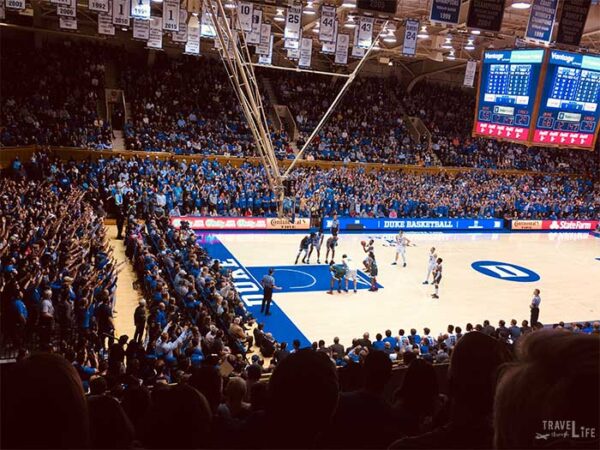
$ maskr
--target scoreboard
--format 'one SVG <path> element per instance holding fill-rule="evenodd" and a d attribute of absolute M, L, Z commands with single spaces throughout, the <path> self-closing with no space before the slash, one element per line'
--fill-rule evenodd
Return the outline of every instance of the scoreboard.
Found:
<path fill-rule="evenodd" d="M 599 103 L 600 99 L 600 56 L 585 55 L 557 50 L 551 50 L 548 57 L 547 70 L 539 105 L 539 112 L 536 120 L 532 143 L 536 145 L 553 145 L 593 149 L 598 129 L 598 124 L 600 117 Z"/>
<path fill-rule="evenodd" d="M 544 55 L 544 49 L 526 49 L 522 50 L 511 50 L 485 51 L 483 57 L 473 134 L 479 136 L 493 137 L 499 139 L 525 143 L 530 139 L 530 132 L 536 96 Z"/>

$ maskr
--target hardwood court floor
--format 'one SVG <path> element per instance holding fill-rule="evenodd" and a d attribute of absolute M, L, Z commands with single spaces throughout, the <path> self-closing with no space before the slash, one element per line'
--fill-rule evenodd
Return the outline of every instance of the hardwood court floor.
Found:
<path fill-rule="evenodd" d="M 375 334 L 390 328 L 395 335 L 400 327 L 404 329 L 430 327 L 434 336 L 444 331 L 448 324 L 464 326 L 468 321 L 475 324 L 487 319 L 496 325 L 498 320 L 529 319 L 529 305 L 534 288 L 540 288 L 542 301 L 539 321 L 544 322 L 600 320 L 600 240 L 584 233 L 451 234 L 447 233 L 406 233 L 416 246 L 407 249 L 408 267 L 391 266 L 396 248 L 388 243 L 395 235 L 374 234 L 375 252 L 379 267 L 378 280 L 383 287 L 376 294 L 363 288 L 356 293 L 326 294 L 329 278 L 326 267 L 316 267 L 314 254 L 311 265 L 293 265 L 302 234 L 222 234 L 214 236 L 224 245 L 246 272 L 238 275 L 235 282 L 244 283 L 250 273 L 253 280 L 259 280 L 269 267 L 276 267 L 275 278 L 284 289 L 275 293 L 274 302 L 309 341 L 324 339 L 329 343 L 337 335 L 346 346 L 365 331 Z M 438 255 L 445 260 L 439 300 L 432 299 L 433 286 L 421 284 L 425 280 L 429 248 L 436 247 Z M 372 236 L 365 234 L 342 234 L 336 253 L 336 262 L 344 252 L 352 257 L 359 268 L 365 255 L 359 242 Z M 250 309 L 274 334 L 281 333 L 287 337 L 276 314 L 268 317 L 260 314 L 260 301 L 252 300 Z M 539 280 L 532 282 L 514 281 L 523 275 L 523 270 L 539 275 Z M 479 260 L 488 268 L 487 273 L 497 273 L 495 277 L 477 271 L 471 265 Z M 512 270 L 512 264 L 521 267 Z"/>

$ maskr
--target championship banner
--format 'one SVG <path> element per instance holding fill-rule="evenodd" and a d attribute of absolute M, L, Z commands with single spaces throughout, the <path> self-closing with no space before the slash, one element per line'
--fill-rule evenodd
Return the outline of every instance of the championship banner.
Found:
<path fill-rule="evenodd" d="M 463 86 L 473 88 L 474 84 L 475 77 L 477 65 L 477 62 L 473 60 L 469 60 L 467 63 L 463 82 Z"/>
<path fill-rule="evenodd" d="M 162 49 L 163 28 L 162 25 L 162 17 L 151 17 L 149 25 L 149 38 L 147 42 L 147 47 L 153 49 Z"/>
<path fill-rule="evenodd" d="M 528 24 L 525 37 L 534 41 L 544 43 L 549 43 L 551 40 L 552 32 L 555 21 L 556 12 L 558 4 L 558 0 L 533 0 L 530 12 Z"/>
<path fill-rule="evenodd" d="M 575 46 L 579 46 L 583 33 L 590 7 L 590 0 L 564 0 L 561 15 L 559 20 L 559 24 L 556 42 L 562 44 Z"/>
<path fill-rule="evenodd" d="M 24 0 L 6 0 L 6 8 L 14 10 L 22 10 L 26 9 L 26 1 Z"/>
<path fill-rule="evenodd" d="M 557 231 L 561 231 L 565 230 L 570 231 L 580 231 L 587 232 L 595 230 L 600 222 L 597 220 L 511 220 L 511 229 L 516 230 L 534 230 Z"/>
<path fill-rule="evenodd" d="M 179 31 L 179 16 L 180 18 L 179 9 L 179 0 L 163 0 L 163 7 L 162 26 L 165 31 Z"/>
<path fill-rule="evenodd" d="M 212 21 L 210 10 L 211 7 L 207 0 L 203 4 L 203 8 L 202 12 L 201 21 L 200 33 L 201 37 L 209 38 L 214 39 L 216 36 L 216 31 Z"/>
<path fill-rule="evenodd" d="M 467 27 L 474 28 L 496 32 L 499 32 L 501 28 L 505 6 L 505 0 L 471 0 L 467 20 Z"/>
<path fill-rule="evenodd" d="M 185 43 L 187 42 L 188 27 L 187 22 L 188 17 L 188 13 L 185 9 L 181 8 L 179 11 L 180 16 L 179 19 L 179 30 L 172 33 L 172 42 Z"/>
<path fill-rule="evenodd" d="M 112 22 L 114 25 L 125 26 L 130 26 L 130 12 L 131 8 L 130 1 L 132 0 L 112 0 Z"/>
<path fill-rule="evenodd" d="M 256 45 L 260 44 L 261 29 L 262 23 L 262 10 L 254 9 L 252 15 L 252 24 L 251 31 L 246 33 L 246 42 L 252 45 Z"/>
<path fill-rule="evenodd" d="M 299 48 L 297 49 L 288 49 L 287 52 L 287 58 L 291 60 L 295 61 L 299 60 L 300 56 L 300 50 Z"/>
<path fill-rule="evenodd" d="M 187 40 L 184 51 L 185 54 L 197 56 L 200 54 L 200 27 L 188 27 Z"/>
<path fill-rule="evenodd" d="M 270 65 L 272 64 L 272 55 L 273 47 L 274 37 L 272 34 L 270 37 L 269 47 L 269 51 L 267 55 L 259 55 L 258 62 L 259 64 Z"/>
<path fill-rule="evenodd" d="M 59 5 L 69 6 L 71 5 L 71 1 L 69 0 L 50 0 L 51 5 L 52 4 Z"/>
<path fill-rule="evenodd" d="M 331 42 L 324 42 L 322 45 L 321 53 L 325 54 L 329 54 L 331 55 L 335 54 L 338 31 L 338 23 L 336 19 L 334 26 L 334 40 Z"/>
<path fill-rule="evenodd" d="M 65 5 L 61 4 L 57 5 L 57 15 L 62 16 L 69 17 L 73 18 L 76 17 L 76 11 L 77 1 L 75 0 L 70 0 L 69 5 Z M 75 29 L 77 29 L 76 24 L 75 25 Z M 71 29 L 73 28 L 68 28 Z"/>
<path fill-rule="evenodd" d="M 367 50 L 363 48 L 358 47 L 357 42 L 358 42 L 358 38 L 359 28 L 355 26 L 354 31 L 353 44 L 351 54 L 352 57 L 357 58 L 361 58 L 365 55 Z"/>
<path fill-rule="evenodd" d="M 284 39 L 294 39 L 299 40 L 301 37 L 301 28 L 302 8 L 302 4 L 297 4 L 287 9 L 286 19 L 284 33 Z"/>
<path fill-rule="evenodd" d="M 319 40 L 322 42 L 335 42 L 335 36 L 336 8 L 333 6 L 329 6 L 323 5 L 321 8 L 321 12 L 319 34 Z"/>
<path fill-rule="evenodd" d="M 88 3 L 88 9 L 91 11 L 101 12 L 105 13 L 109 13 L 110 11 L 110 7 L 109 0 L 89 0 Z"/>
<path fill-rule="evenodd" d="M 373 32 L 374 18 L 370 17 L 360 17 L 358 28 L 359 28 L 358 34 L 357 45 L 359 47 L 368 49 L 371 46 L 373 37 Z"/>
<path fill-rule="evenodd" d="M 74 17 L 60 16 L 59 19 L 59 25 L 60 29 L 71 30 L 78 30 L 77 19 Z"/>
<path fill-rule="evenodd" d="M 335 61 L 334 59 L 335 64 L 346 65 L 348 61 L 349 37 L 349 35 L 345 34 L 337 34 L 337 40 L 335 54 Z"/>
<path fill-rule="evenodd" d="M 133 38 L 137 40 L 147 41 L 149 38 L 149 20 L 133 19 Z"/>
<path fill-rule="evenodd" d="M 131 5 L 131 17 L 135 19 L 139 19 L 148 20 L 150 19 L 151 11 L 150 0 L 131 0 L 132 4 Z"/>
<path fill-rule="evenodd" d="M 170 218 L 171 225 L 176 228 L 181 228 L 183 222 L 187 222 L 190 229 L 195 230 L 308 230 L 310 227 L 310 219 L 306 218 L 297 218 L 293 221 L 285 218 L 266 218 L 250 217 L 246 218 L 238 217 L 205 217 L 184 216 L 180 217 L 174 217 Z"/>
<path fill-rule="evenodd" d="M 115 34 L 115 28 L 112 21 L 112 16 L 111 12 L 105 13 L 103 12 L 98 14 L 98 33 L 103 35 L 107 35 L 114 36 Z"/>
<path fill-rule="evenodd" d="M 264 24 L 264 22 L 261 26 L 260 44 L 256 48 L 255 52 L 259 55 L 269 55 L 269 50 L 271 35 L 271 24 Z"/>
<path fill-rule="evenodd" d="M 239 24 L 235 24 L 237 30 L 238 26 L 241 30 L 245 32 L 252 32 L 253 14 L 253 4 L 245 2 L 240 2 L 238 8 L 238 16 Z"/>
<path fill-rule="evenodd" d="M 430 20 L 433 22 L 443 23 L 457 25 L 459 21 L 461 3 L 461 0 L 433 0 L 430 13 Z"/>
<path fill-rule="evenodd" d="M 299 64 L 298 62 L 299 67 L 309 68 L 311 64 L 312 48 L 312 39 L 308 38 L 302 38 L 301 42 L 299 60 Z"/>
<path fill-rule="evenodd" d="M 415 56 L 417 47 L 417 35 L 419 31 L 419 21 L 412 19 L 407 19 L 405 25 L 405 33 L 403 45 L 403 54 L 409 56 Z"/>

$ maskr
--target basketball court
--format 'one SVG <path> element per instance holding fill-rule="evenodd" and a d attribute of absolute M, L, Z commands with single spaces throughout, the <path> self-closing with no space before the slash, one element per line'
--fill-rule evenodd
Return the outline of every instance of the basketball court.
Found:
<path fill-rule="evenodd" d="M 496 325 L 498 320 L 529 319 L 529 304 L 535 287 L 541 290 L 540 322 L 545 323 L 600 320 L 600 240 L 586 233 L 431 233 L 406 233 L 414 245 L 407 249 L 407 267 L 392 264 L 395 255 L 394 234 L 341 234 L 336 253 L 336 263 L 344 253 L 351 257 L 355 266 L 362 269 L 363 252 L 360 242 L 372 237 L 375 241 L 375 253 L 379 268 L 379 292 L 369 292 L 368 275 L 359 271 L 359 288 L 356 294 L 351 291 L 328 295 L 330 277 L 325 260 L 325 243 L 322 248 L 321 264 L 316 264 L 316 254 L 311 255 L 311 264 L 293 265 L 303 234 L 199 234 L 199 239 L 212 256 L 223 261 L 223 265 L 232 269 L 236 286 L 251 313 L 281 342 L 299 338 L 304 344 L 321 339 L 330 343 L 335 335 L 346 345 L 367 330 L 373 336 L 390 328 L 396 336 L 399 328 L 421 330 L 427 325 L 435 336 L 445 330 L 448 324 L 463 326 L 468 322 L 475 324 L 487 319 Z M 434 286 L 422 284 L 427 274 L 428 255 L 431 247 L 435 247 L 444 267 L 439 300 L 431 298 Z M 276 283 L 283 288 L 275 293 L 270 317 L 259 313 L 262 294 L 260 280 L 271 267 L 275 268 Z"/>

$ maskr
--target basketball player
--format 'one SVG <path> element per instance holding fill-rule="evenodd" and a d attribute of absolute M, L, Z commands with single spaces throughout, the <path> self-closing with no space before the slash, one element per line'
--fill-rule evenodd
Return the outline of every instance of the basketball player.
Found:
<path fill-rule="evenodd" d="M 396 265 L 398 260 L 399 253 L 402 257 L 403 263 L 403 267 L 406 267 L 406 247 L 411 245 L 411 241 L 405 236 L 403 231 L 399 231 L 398 235 L 396 237 L 396 252 L 395 259 L 392 265 Z"/>
<path fill-rule="evenodd" d="M 439 299 L 438 293 L 439 291 L 439 285 L 441 281 L 442 277 L 442 263 L 443 261 L 441 257 L 436 260 L 436 264 L 433 269 L 433 284 L 435 288 L 435 292 L 436 293 L 432 294 L 432 298 L 437 299 Z"/>
<path fill-rule="evenodd" d="M 367 257 L 363 260 L 363 264 L 366 270 L 369 271 L 369 253 L 374 253 L 374 240 L 372 239 L 371 238 L 367 244 L 365 241 L 361 241 L 361 245 L 363 249 L 363 250 L 367 255 Z"/>
<path fill-rule="evenodd" d="M 368 270 L 370 275 L 371 285 L 369 291 L 375 292 L 378 291 L 376 278 L 378 274 L 378 269 L 374 253 L 370 251 L 367 260 Z"/>
<path fill-rule="evenodd" d="M 295 263 L 296 264 L 298 264 L 298 260 L 303 251 L 304 255 L 302 259 L 302 263 L 307 263 L 306 259 L 308 254 L 309 244 L 310 246 L 311 237 L 307 234 L 301 241 L 299 251 L 296 258 Z"/>
<path fill-rule="evenodd" d="M 429 284 L 429 278 L 435 266 L 437 258 L 436 250 L 433 246 L 430 250 L 428 265 L 428 269 L 426 279 L 423 283 L 424 285 Z"/>
<path fill-rule="evenodd" d="M 335 253 L 335 248 L 337 245 L 338 241 L 338 237 L 336 235 L 332 235 L 334 236 L 329 237 L 326 242 L 326 264 L 328 260 L 329 262 L 329 254 L 331 250 L 331 262 L 333 262 Z"/>
<path fill-rule="evenodd" d="M 357 270 L 354 266 L 352 262 L 351 258 L 349 258 L 344 254 L 342 257 L 342 264 L 346 267 L 345 282 L 345 291 L 348 292 L 348 288 L 349 280 L 353 280 L 354 289 L 354 293 L 357 293 Z"/>
<path fill-rule="evenodd" d="M 311 233 L 311 242 L 310 251 L 309 251 L 307 260 L 310 264 L 310 257 L 312 254 L 313 250 L 317 249 L 316 250 L 317 256 L 317 264 L 320 264 L 320 249 L 322 245 L 323 241 L 323 235 L 321 231 L 320 231 L 316 233 Z"/>
<path fill-rule="evenodd" d="M 335 264 L 332 259 L 329 264 L 330 264 L 329 270 L 331 275 L 330 284 L 330 290 L 326 293 L 333 295 L 333 288 L 336 280 L 338 284 L 338 290 L 337 288 L 338 293 L 341 293 L 341 282 L 344 277 L 346 273 L 346 266 L 343 264 Z"/>
<path fill-rule="evenodd" d="M 334 213 L 331 225 L 331 229 L 330 229 L 332 236 L 337 236 L 339 232 L 339 226 L 340 226 L 337 214 L 338 213 Z"/>

